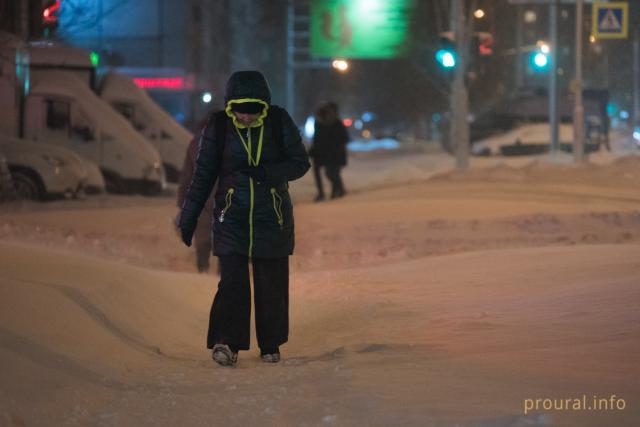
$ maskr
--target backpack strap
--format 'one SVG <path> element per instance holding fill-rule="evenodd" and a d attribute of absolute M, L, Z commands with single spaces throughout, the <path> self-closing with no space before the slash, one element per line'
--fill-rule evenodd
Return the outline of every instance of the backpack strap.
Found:
<path fill-rule="evenodd" d="M 217 145 L 217 149 L 220 160 L 224 150 L 225 141 L 226 137 L 227 118 L 226 112 L 223 110 L 215 113 L 214 114 L 211 121 L 215 122 L 214 123 L 215 137 L 215 141 Z"/>

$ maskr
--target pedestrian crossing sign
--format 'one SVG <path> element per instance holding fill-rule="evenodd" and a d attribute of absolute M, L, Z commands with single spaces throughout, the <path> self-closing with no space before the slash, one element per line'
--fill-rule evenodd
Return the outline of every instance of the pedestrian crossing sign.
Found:
<path fill-rule="evenodd" d="M 603 3 L 595 2 L 592 7 L 592 35 L 597 39 L 606 39 L 627 38 L 628 32 L 628 3 L 624 2 L 613 2 Z"/>

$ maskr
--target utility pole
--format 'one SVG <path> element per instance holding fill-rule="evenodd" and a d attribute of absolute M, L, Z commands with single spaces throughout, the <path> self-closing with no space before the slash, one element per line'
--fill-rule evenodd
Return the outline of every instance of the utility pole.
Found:
<path fill-rule="evenodd" d="M 290 115 L 295 118 L 295 98 L 294 96 L 295 84 L 295 17 L 294 0 L 287 0 L 287 36 L 286 81 L 286 108 Z"/>
<path fill-rule="evenodd" d="M 584 162 L 585 158 L 584 135 L 584 121 L 583 92 L 582 88 L 583 84 L 582 75 L 582 39 L 583 17 L 583 0 L 576 0 L 576 17 L 575 50 L 575 78 L 574 82 L 575 98 L 574 115 L 573 119 L 574 135 L 574 144 L 573 148 L 574 156 L 574 161 L 579 164 Z"/>
<path fill-rule="evenodd" d="M 633 48 L 633 118 L 632 122 L 634 131 L 640 124 L 640 31 L 636 29 L 634 33 Z"/>
<path fill-rule="evenodd" d="M 21 0 L 18 7 L 19 11 L 16 17 L 17 21 L 17 29 L 19 29 L 17 32 L 21 39 L 25 41 L 29 39 L 30 33 L 30 8 L 31 4 L 30 4 L 29 0 Z"/>
<path fill-rule="evenodd" d="M 550 56 L 549 79 L 549 120 L 551 141 L 550 148 L 551 155 L 555 155 L 558 151 L 559 145 L 558 139 L 559 139 L 558 113 L 557 109 L 558 105 L 557 76 L 558 65 L 557 61 L 558 57 L 558 28 L 557 24 L 558 10 L 558 0 L 551 0 L 550 7 L 549 23 L 550 27 Z"/>
<path fill-rule="evenodd" d="M 451 11 L 451 27 L 455 38 L 457 54 L 457 61 L 454 71 L 454 78 L 452 86 L 451 99 L 451 108 L 452 114 L 450 134 L 450 139 L 456 150 L 456 160 L 457 168 L 463 170 L 468 168 L 469 162 L 469 138 L 468 111 L 468 93 L 465 81 L 467 63 L 469 39 L 466 21 L 466 14 L 464 6 L 464 0 L 452 0 Z"/>
<path fill-rule="evenodd" d="M 521 53 L 523 42 L 523 23 L 522 25 L 523 17 L 523 7 L 520 3 L 516 7 L 516 51 L 515 55 L 516 65 L 516 73 L 515 86 L 517 90 L 523 87 L 523 59 Z"/>

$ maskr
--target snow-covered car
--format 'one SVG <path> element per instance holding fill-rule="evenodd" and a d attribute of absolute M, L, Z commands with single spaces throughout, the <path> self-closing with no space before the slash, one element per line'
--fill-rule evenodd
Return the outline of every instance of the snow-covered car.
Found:
<path fill-rule="evenodd" d="M 539 154 L 549 151 L 550 142 L 550 126 L 546 123 L 535 123 L 523 125 L 507 132 L 478 141 L 473 144 L 471 149 L 473 154 L 478 155 L 496 155 Z M 570 144 L 573 139 L 573 129 L 571 124 L 563 124 L 559 126 L 559 139 L 562 144 Z"/>
<path fill-rule="evenodd" d="M 138 87 L 130 77 L 112 72 L 102 77 L 100 85 L 100 97 L 107 102 L 130 122 L 134 128 L 144 136 L 159 152 L 168 182 L 178 182 L 184 157 L 190 141 L 194 136 L 185 129 L 169 114 L 164 110 L 142 89 Z"/>
<path fill-rule="evenodd" d="M 12 179 L 9 171 L 8 164 L 4 155 L 0 151 L 0 203 L 8 200 L 12 200 L 15 196 L 15 191 Z"/>
<path fill-rule="evenodd" d="M 0 139 L 0 151 L 5 155 L 16 193 L 17 197 L 23 199 L 44 199 L 57 196 L 77 197 L 83 194 L 85 187 L 89 184 L 100 191 L 104 191 L 104 181 L 101 175 L 96 176 L 97 167 L 67 149 L 47 144 L 35 143 L 20 139 L 3 135 Z"/>

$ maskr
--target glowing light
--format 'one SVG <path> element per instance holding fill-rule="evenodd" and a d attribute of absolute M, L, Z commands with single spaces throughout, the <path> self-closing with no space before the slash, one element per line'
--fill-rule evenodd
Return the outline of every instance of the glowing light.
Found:
<path fill-rule="evenodd" d="M 441 65 L 446 68 L 451 68 L 455 67 L 456 63 L 456 61 L 454 53 L 450 51 L 446 50 L 439 50 L 436 54 L 436 58 Z"/>
<path fill-rule="evenodd" d="M 163 77 L 161 78 L 133 78 L 134 82 L 138 87 L 147 89 L 152 88 L 175 90 L 180 90 L 189 89 L 188 85 L 185 84 L 185 79 L 182 77 Z"/>
<path fill-rule="evenodd" d="M 537 15 L 535 11 L 529 10 L 524 13 L 524 21 L 527 23 L 531 23 L 536 22 L 537 18 Z"/>
<path fill-rule="evenodd" d="M 338 71 L 345 72 L 349 67 L 348 61 L 340 59 L 335 59 L 332 63 L 333 68 L 337 69 Z"/>
<path fill-rule="evenodd" d="M 91 52 L 90 55 L 90 60 L 93 67 L 97 67 L 99 64 L 100 58 L 99 54 L 95 52 Z"/>
<path fill-rule="evenodd" d="M 359 130 L 363 129 L 363 121 L 359 119 L 358 119 L 353 122 L 353 124 L 355 129 Z"/>
<path fill-rule="evenodd" d="M 314 116 L 308 116 L 306 120 L 304 127 L 304 134 L 307 139 L 311 139 L 314 137 L 315 131 L 315 120 Z"/>
<path fill-rule="evenodd" d="M 596 41 L 596 37 L 594 35 L 590 35 L 589 39 L 590 43 L 595 43 Z"/>
<path fill-rule="evenodd" d="M 540 52 L 535 54 L 534 59 L 534 63 L 537 67 L 542 68 L 546 67 L 547 63 L 548 65 L 548 59 L 546 54 Z"/>
<path fill-rule="evenodd" d="M 56 0 L 54 4 L 48 7 L 43 10 L 43 18 L 46 23 L 53 23 L 57 22 L 58 17 L 53 14 L 60 8 L 60 0 Z"/>
<path fill-rule="evenodd" d="M 353 120 L 349 118 L 345 118 L 344 120 L 343 118 L 343 123 L 346 127 L 350 127 L 353 123 Z"/>
<path fill-rule="evenodd" d="M 209 103 L 212 101 L 213 97 L 214 96 L 210 93 L 212 92 L 204 92 L 202 95 L 202 102 L 205 103 Z"/>
<path fill-rule="evenodd" d="M 539 48 L 542 53 L 547 54 L 550 52 L 550 48 L 549 45 L 543 42 L 538 42 L 538 44 Z"/>
<path fill-rule="evenodd" d="M 628 111 L 622 110 L 621 110 L 619 114 L 621 119 L 625 120 L 629 119 L 630 115 Z"/>
<path fill-rule="evenodd" d="M 485 12 L 481 9 L 477 9 L 474 13 L 474 16 L 478 19 L 480 19 L 484 17 L 485 16 Z"/>

